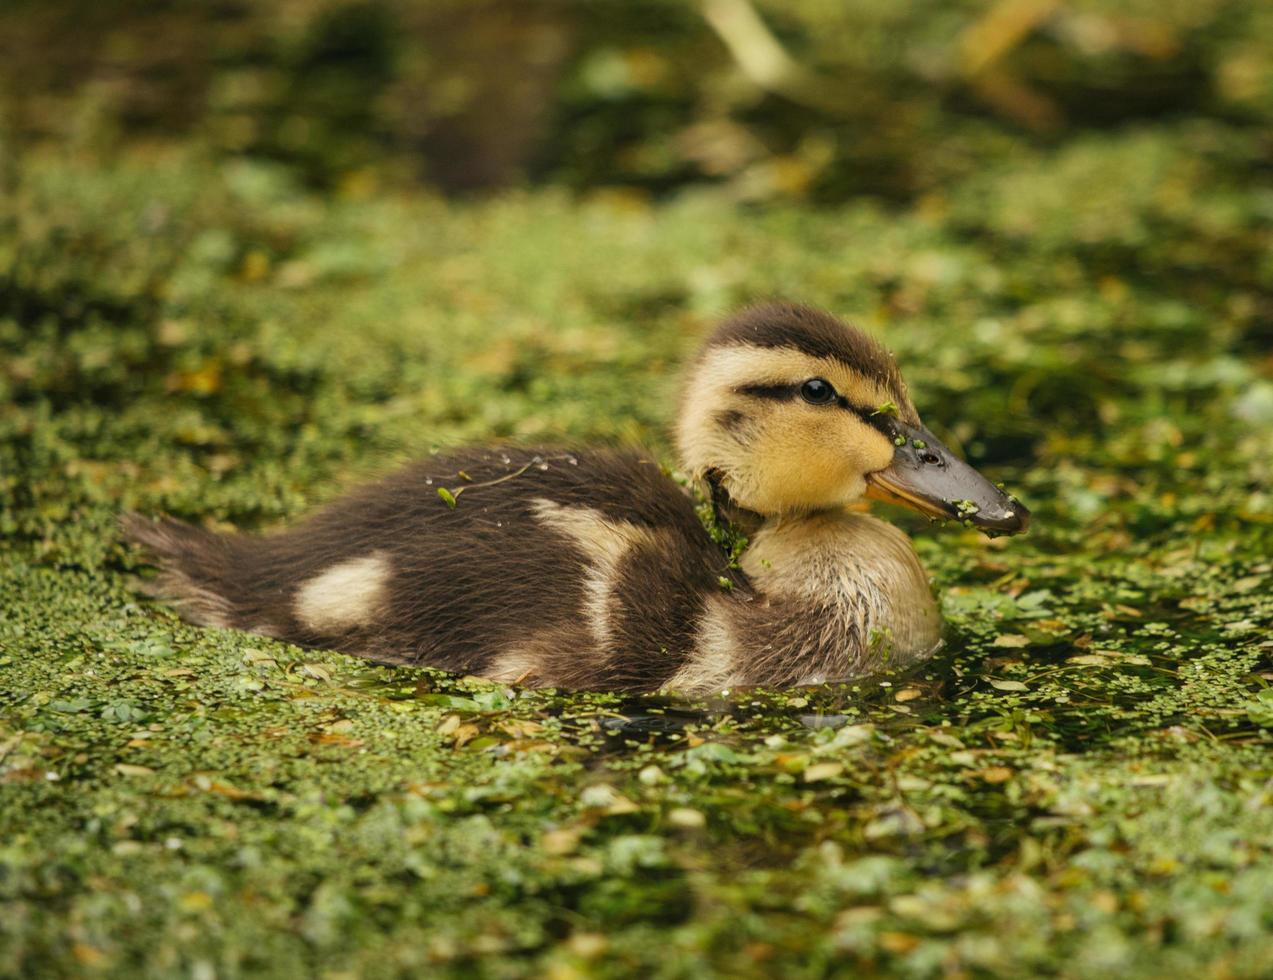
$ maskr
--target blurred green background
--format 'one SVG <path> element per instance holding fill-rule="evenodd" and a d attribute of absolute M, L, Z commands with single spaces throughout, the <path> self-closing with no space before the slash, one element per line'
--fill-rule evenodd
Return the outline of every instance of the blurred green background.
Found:
<path fill-rule="evenodd" d="M 838 2 L 830 0 L 648 0 L 640 3 L 531 0 L 278 0 L 268 3 L 123 0 L 9 0 L 0 11 L 0 98 L 7 141 L 20 147 L 50 140 L 107 153 L 131 143 L 193 140 L 220 158 L 247 155 L 282 161 L 315 186 L 346 187 L 361 182 L 422 183 L 450 193 L 546 182 L 582 189 L 616 185 L 659 194 L 698 184 L 724 188 L 733 199 L 837 201 L 864 194 L 908 202 L 1011 160 L 1093 133 L 1173 126 L 1200 118 L 1222 133 L 1262 134 L 1273 112 L 1273 10 L 1266 4 L 1227 0 L 937 0 Z M 1196 147 L 1238 169 L 1270 163 L 1266 137 L 1242 148 Z"/>

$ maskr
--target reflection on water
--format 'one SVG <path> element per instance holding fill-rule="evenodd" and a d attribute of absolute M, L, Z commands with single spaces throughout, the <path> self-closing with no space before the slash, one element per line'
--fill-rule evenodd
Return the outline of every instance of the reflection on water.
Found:
<path fill-rule="evenodd" d="M 646 746 L 677 746 L 693 736 L 728 743 L 743 743 L 772 735 L 834 729 L 866 721 L 887 732 L 915 727 L 942 698 L 952 676 L 933 662 L 907 674 L 891 675 L 784 690 L 734 689 L 715 697 L 690 699 L 668 694 L 618 694 L 515 689 L 426 669 L 366 667 L 344 682 L 344 687 L 393 701 L 407 700 L 449 709 L 463 716 L 514 712 L 519 716 L 553 720 L 567 738 L 591 752 L 608 758 Z"/>
<path fill-rule="evenodd" d="M 426 669 L 362 667 L 342 685 L 376 697 L 432 705 L 467 719 L 513 717 L 551 724 L 553 740 L 600 759 L 655 747 L 673 748 L 708 740 L 736 747 L 777 735 L 788 737 L 855 724 L 869 724 L 886 736 L 938 725 L 960 733 L 983 733 L 992 743 L 1028 745 L 1040 739 L 1064 751 L 1085 752 L 1124 737 L 1167 732 L 1193 717 L 1196 703 L 1218 684 L 1241 685 L 1244 676 L 1253 678 L 1260 665 L 1233 662 L 1239 656 L 1210 620 L 1173 607 L 1153 610 L 1129 622 L 1103 621 L 1098 645 L 1076 645 L 1071 636 L 1032 637 L 1028 650 L 995 650 L 993 656 L 980 653 L 956 635 L 935 659 L 905 673 L 786 690 L 736 689 L 711 698 L 689 699 L 663 694 L 637 695 L 518 689 Z M 1242 711 L 1231 711 L 1207 722 L 1211 731 L 1229 738 L 1245 737 L 1256 730 Z"/>

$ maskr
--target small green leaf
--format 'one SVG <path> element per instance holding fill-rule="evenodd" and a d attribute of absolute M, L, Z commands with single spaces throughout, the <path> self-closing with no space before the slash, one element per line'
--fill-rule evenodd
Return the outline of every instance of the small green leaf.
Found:
<path fill-rule="evenodd" d="M 1258 693 L 1254 700 L 1247 702 L 1244 707 L 1251 722 L 1262 727 L 1273 728 L 1273 688 L 1265 688 Z"/>
<path fill-rule="evenodd" d="M 877 415 L 888 415 L 896 417 L 899 413 L 898 406 L 892 401 L 886 401 L 877 407 L 871 414 L 872 416 Z"/>
<path fill-rule="evenodd" d="M 87 699 L 81 698 L 70 700 L 57 700 L 52 702 L 49 706 L 53 711 L 70 714 L 83 712 L 93 706 L 93 702 Z"/>
<path fill-rule="evenodd" d="M 436 491 L 438 496 L 443 500 L 449 508 L 454 509 L 457 505 L 457 501 L 455 496 L 449 489 L 442 487 L 438 487 Z"/>
<path fill-rule="evenodd" d="M 686 750 L 684 758 L 724 763 L 732 763 L 744 761 L 744 757 L 724 743 L 708 741 Z"/>
<path fill-rule="evenodd" d="M 127 700 L 120 699 L 111 702 L 101 711 L 100 716 L 103 720 L 127 723 L 137 723 L 145 719 L 146 712 L 133 703 Z"/>

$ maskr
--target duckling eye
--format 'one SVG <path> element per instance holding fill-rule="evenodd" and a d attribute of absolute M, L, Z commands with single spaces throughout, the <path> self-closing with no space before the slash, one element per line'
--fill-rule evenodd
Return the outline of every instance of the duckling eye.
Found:
<path fill-rule="evenodd" d="M 819 378 L 812 378 L 803 383 L 800 390 L 802 398 L 808 403 L 817 405 L 828 404 L 836 398 L 836 392 L 833 386 L 826 380 Z"/>

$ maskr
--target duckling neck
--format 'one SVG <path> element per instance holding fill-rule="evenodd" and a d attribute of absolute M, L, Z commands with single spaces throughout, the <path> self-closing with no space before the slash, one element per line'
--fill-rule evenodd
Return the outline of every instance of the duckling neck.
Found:
<path fill-rule="evenodd" d="M 706 475 L 706 483 L 709 494 L 714 520 L 718 526 L 728 528 L 730 532 L 749 538 L 761 528 L 766 519 L 760 514 L 743 507 L 734 500 L 723 486 L 721 474 L 717 471 L 709 471 Z"/>
<path fill-rule="evenodd" d="M 867 515 L 834 510 L 807 514 L 764 518 L 749 538 L 751 542 L 741 558 L 742 567 L 758 594 L 768 599 L 798 602 L 809 609 L 809 616 L 830 621 L 822 625 L 833 635 L 838 625 L 846 633 L 845 640 L 880 647 L 892 666 L 912 662 L 930 654 L 940 640 L 940 619 L 927 577 L 907 536 L 894 526 Z"/>

